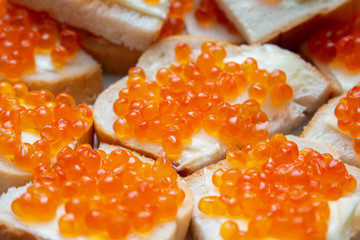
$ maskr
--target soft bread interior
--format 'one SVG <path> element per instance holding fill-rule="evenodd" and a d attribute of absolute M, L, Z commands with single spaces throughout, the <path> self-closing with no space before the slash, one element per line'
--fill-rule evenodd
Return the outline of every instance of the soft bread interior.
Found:
<path fill-rule="evenodd" d="M 288 51 L 273 45 L 236 46 L 221 42 L 217 42 L 226 48 L 227 54 L 225 61 L 235 61 L 240 63 L 248 57 L 254 57 L 258 62 L 259 68 L 263 68 L 269 71 L 276 69 L 280 69 L 286 72 L 288 78 L 287 82 L 291 85 L 294 91 L 294 96 L 292 101 L 278 107 L 273 106 L 268 98 L 262 109 L 268 114 L 270 121 L 270 133 L 282 132 L 285 133 L 296 127 L 305 117 L 304 113 L 313 111 L 325 101 L 331 93 L 332 88 L 329 82 L 325 79 L 310 65 L 305 62 L 296 55 Z M 139 152 L 153 158 L 162 156 L 163 152 L 160 144 L 140 141 L 134 138 L 126 139 L 120 139 L 115 133 L 113 129 L 113 124 L 117 117 L 113 111 L 112 105 L 118 97 L 118 93 L 122 88 L 126 87 L 126 77 L 118 82 L 111 86 L 100 95 L 95 104 L 94 113 L 95 125 L 96 131 L 101 141 L 118 144 Z M 173 160 L 173 164 L 176 170 L 185 175 L 191 173 L 200 168 L 225 158 L 226 149 L 219 140 L 207 134 L 203 131 L 194 134 L 191 141 L 183 146 L 183 153 L 177 158 Z M 155 76 L 158 69 L 162 67 L 168 67 L 175 62 L 174 51 L 168 49 L 174 49 L 175 45 L 181 41 L 187 43 L 193 50 L 192 59 L 194 60 L 200 53 L 201 44 L 212 39 L 197 37 L 171 37 L 156 44 L 143 54 L 137 65 L 143 68 L 147 76 L 147 80 L 155 80 Z M 241 103 L 248 98 L 246 91 L 231 103 Z"/>
<path fill-rule="evenodd" d="M 280 37 L 280 34 L 284 33 L 316 17 L 319 21 L 319 16 L 326 15 L 337 9 L 342 7 L 342 5 L 348 5 L 346 10 L 353 11 L 352 2 L 356 2 L 351 0 L 329 0 L 307 1 L 295 0 L 277 1 L 274 3 L 270 3 L 266 1 L 258 0 L 241 1 L 233 0 L 216 0 L 220 8 L 225 12 L 227 16 L 236 26 L 248 43 L 261 43 L 268 42 Z M 307 25 L 308 28 L 312 29 L 316 26 Z M 282 39 L 276 39 L 277 43 Z"/>
<path fill-rule="evenodd" d="M 194 194 L 194 205 L 193 216 L 191 226 L 194 238 L 197 239 L 216 239 L 221 240 L 220 229 L 222 223 L 229 220 L 225 217 L 211 217 L 202 213 L 198 208 L 198 203 L 202 197 L 212 195 L 219 195 L 218 190 L 212 183 L 211 177 L 216 170 L 220 168 L 232 168 L 233 166 L 225 160 L 200 170 L 185 178 L 188 183 L 190 188 Z M 298 145 L 299 149 L 309 147 L 321 153 L 329 153 L 338 159 L 340 155 L 333 149 L 325 144 L 293 136 L 286 136 L 288 140 L 296 142 Z M 358 181 L 358 186 L 355 194 L 359 196 L 360 186 L 360 169 L 346 165 L 347 169 Z M 360 207 L 357 207 L 354 219 L 353 220 L 352 235 L 354 235 L 358 232 L 359 228 Z M 247 228 L 247 221 L 239 219 L 235 219 L 238 225 Z"/>
<path fill-rule="evenodd" d="M 0 239 L 14 239 L 14 236 L 20 233 L 31 236 L 29 239 L 42 239 L 61 240 L 68 239 L 61 236 L 59 232 L 58 221 L 60 217 L 65 211 L 62 205 L 58 210 L 55 219 L 49 222 L 41 223 L 29 223 L 21 221 L 11 212 L 11 204 L 13 200 L 21 196 L 26 190 L 29 184 L 18 188 L 10 188 L 8 192 L 0 197 Z M 179 176 L 178 181 L 179 187 L 183 189 L 186 195 L 182 206 L 179 208 L 176 219 L 172 221 L 162 223 L 154 228 L 150 233 L 143 235 L 138 234 L 134 232 L 128 235 L 127 239 L 139 240 L 142 239 L 153 239 L 180 240 L 184 239 L 190 222 L 193 205 L 193 196 L 191 192 L 184 181 Z M 101 144 L 99 148 L 109 153 L 119 147 L 105 144 Z M 154 161 L 135 153 L 140 160 L 153 164 Z M 79 237 L 73 238 L 79 240 L 92 239 L 101 239 L 99 238 L 92 238 L 81 236 Z"/>
<path fill-rule="evenodd" d="M 10 0 L 13 2 L 37 11 L 47 11 L 51 16 L 57 20 L 78 28 L 86 30 L 96 35 L 103 37 L 111 42 L 124 46 L 130 49 L 134 49 L 142 51 L 149 47 L 151 43 L 158 38 L 164 19 L 147 15 L 138 11 L 121 6 L 118 4 L 110 1 L 96 0 L 44 0 Z M 170 4 L 170 0 L 162 0 L 160 9 L 166 16 Z"/>

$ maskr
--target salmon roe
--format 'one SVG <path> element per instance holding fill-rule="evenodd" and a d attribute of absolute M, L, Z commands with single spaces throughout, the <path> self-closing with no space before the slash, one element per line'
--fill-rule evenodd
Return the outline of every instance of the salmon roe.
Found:
<path fill-rule="evenodd" d="M 47 90 L 29 91 L 24 83 L 17 83 L 13 85 L 7 82 L 0 82 L 0 154 L 5 155 L 16 163 L 17 166 L 25 170 L 32 171 L 39 163 L 50 164 L 51 159 L 60 148 L 83 136 L 90 127 L 93 121 L 91 109 L 85 103 L 75 107 L 74 99 L 66 93 L 59 94 L 55 99 L 52 93 Z M 26 134 L 31 134 L 39 139 L 34 142 L 29 143 Z"/>
<path fill-rule="evenodd" d="M 234 34 L 238 34 L 238 32 L 236 28 L 232 22 L 227 18 L 225 14 L 218 6 L 215 0 L 201 0 L 199 5 L 198 6 L 195 10 L 195 18 L 197 22 L 203 25 L 210 25 L 214 22 L 217 22 L 225 26 L 229 32 Z"/>
<path fill-rule="evenodd" d="M 343 162 L 333 158 L 331 154 L 322 154 L 310 148 L 306 148 L 299 151 L 297 144 L 288 140 L 281 134 L 275 134 L 268 141 L 250 145 L 240 150 L 230 150 L 227 154 L 227 161 L 235 168 L 227 169 L 219 169 L 214 172 L 212 179 L 213 184 L 218 188 L 220 196 L 204 196 L 199 202 L 198 207 L 201 212 L 213 216 L 224 216 L 230 218 L 247 220 L 248 224 L 247 229 L 240 229 L 236 222 L 232 220 L 223 223 L 219 232 L 224 240 L 237 239 L 308 239 L 325 240 L 327 231 L 330 212 L 328 201 L 335 201 L 356 188 L 357 182 L 355 178 L 349 174 Z"/>
<path fill-rule="evenodd" d="M 334 113 L 337 119 L 338 127 L 341 130 L 351 135 L 353 139 L 353 147 L 356 153 L 360 156 L 360 86 L 358 85 L 349 90 L 346 96 L 340 100 L 335 108 Z"/>
<path fill-rule="evenodd" d="M 330 62 L 336 59 L 336 60 L 342 64 L 350 71 L 356 71 L 360 69 L 360 11 L 355 17 L 348 22 L 331 26 L 323 29 L 314 34 L 308 42 L 308 49 L 310 53 L 314 55 L 321 61 L 326 62 Z"/>
<path fill-rule="evenodd" d="M 142 161 L 130 152 L 122 149 L 117 149 L 108 154 L 101 150 L 93 150 L 90 145 L 84 144 L 73 150 L 66 146 L 57 154 L 57 161 L 56 165 L 40 164 L 35 168 L 33 174 L 35 181 L 26 192 L 12 203 L 12 210 L 20 219 L 31 222 L 39 222 L 52 220 L 55 216 L 58 208 L 64 205 L 65 211 L 58 220 L 59 230 L 62 236 L 71 238 L 83 235 L 99 236 L 99 239 L 105 238 L 120 239 L 125 238 L 130 232 L 147 233 L 160 223 L 174 219 L 185 198 L 185 193 L 178 185 L 176 172 L 167 158 L 159 158 L 152 164 Z"/>
<path fill-rule="evenodd" d="M 119 93 L 119 98 L 113 103 L 113 110 L 118 117 L 113 126 L 114 130 L 120 138 L 126 138 L 135 137 L 141 140 L 161 143 L 164 151 L 168 157 L 176 157 L 181 154 L 183 144 L 190 140 L 193 133 L 202 128 L 208 133 L 221 139 L 223 143 L 230 144 L 243 145 L 267 139 L 269 135 L 268 130 L 269 120 L 266 114 L 261 111 L 259 102 L 263 102 L 268 95 L 274 104 L 283 104 L 292 98 L 292 88 L 286 84 L 286 74 L 280 70 L 275 70 L 270 73 L 263 69 L 259 69 L 255 60 L 251 58 L 246 59 L 242 64 L 231 62 L 224 63 L 226 52 L 225 48 L 212 42 L 206 42 L 201 46 L 202 52 L 195 61 L 191 61 L 191 49 L 187 44 L 179 42 L 175 48 L 175 58 L 179 64 L 174 64 L 167 68 L 160 68 L 156 74 L 156 81 L 145 81 L 146 77 L 143 69 L 136 67 L 130 69 L 126 88 L 122 89 Z M 234 100 L 247 89 L 250 99 L 241 104 L 231 104 L 227 101 Z"/>
<path fill-rule="evenodd" d="M 169 11 L 167 19 L 166 19 L 161 32 L 160 38 L 164 38 L 173 35 L 181 34 L 185 30 L 184 15 L 194 8 L 194 4 L 193 0 L 172 0 Z M 217 5 L 216 0 L 201 0 L 199 5 L 194 10 L 194 15 L 197 22 L 203 25 L 209 25 L 215 22 L 217 22 L 223 25 L 227 28 L 229 32 L 234 34 L 238 34 L 236 27 L 231 23 L 224 13 Z"/>
<path fill-rule="evenodd" d="M 184 31 L 185 27 L 185 24 L 183 19 L 185 14 L 193 8 L 193 0 L 172 0 L 170 6 L 167 18 L 165 21 L 161 31 L 160 38 L 165 38 L 174 35 L 180 34 Z"/>
<path fill-rule="evenodd" d="M 51 57 L 52 61 L 55 66 L 60 66 L 64 64 L 66 60 L 73 57 L 79 48 L 80 40 L 79 35 L 66 27 L 60 26 L 51 18 L 45 12 L 37 13 L 22 7 L 2 1 L 0 4 L 0 74 L 7 79 L 13 81 L 19 80 L 23 74 L 32 72 L 36 70 L 36 66 L 35 55 L 39 53 L 49 53 Z"/>

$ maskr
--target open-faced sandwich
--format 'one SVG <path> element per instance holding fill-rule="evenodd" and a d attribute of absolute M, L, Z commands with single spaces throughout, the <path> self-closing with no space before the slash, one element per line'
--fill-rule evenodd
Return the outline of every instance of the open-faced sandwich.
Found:
<path fill-rule="evenodd" d="M 5 80 L 14 82 L 19 81 L 26 83 L 30 90 L 49 89 L 54 95 L 65 92 L 73 96 L 75 100 L 78 104 L 84 102 L 90 103 L 94 101 L 103 88 L 102 83 L 101 69 L 99 64 L 79 47 L 81 39 L 77 33 L 71 29 L 63 25 L 57 23 L 45 13 L 37 13 L 10 3 L 6 1 L 0 1 L 0 80 Z"/>
<path fill-rule="evenodd" d="M 329 81 L 322 77 L 317 70 L 293 53 L 273 45 L 236 46 L 206 38 L 178 36 L 165 39 L 156 44 L 143 54 L 136 67 L 129 70 L 129 76 L 112 85 L 100 95 L 95 104 L 94 114 L 96 133 L 101 141 L 120 145 L 154 158 L 166 155 L 171 158 L 175 168 L 183 174 L 189 174 L 202 167 L 223 159 L 228 145 L 234 144 L 240 147 L 248 143 L 266 139 L 271 134 L 278 132 L 287 132 L 298 126 L 305 117 L 305 113 L 313 111 L 327 100 L 333 89 Z"/>
<path fill-rule="evenodd" d="M 67 146 L 74 148 L 82 143 L 92 143 L 93 137 L 93 118 L 91 109 L 85 104 L 81 104 L 76 107 L 74 99 L 70 95 L 63 93 L 59 94 L 54 98 L 53 94 L 47 90 L 28 91 L 27 87 L 22 83 L 17 83 L 13 85 L 7 82 L 0 82 L 0 192 L 3 193 L 10 187 L 17 186 L 21 186 L 32 180 L 32 175 L 39 163 L 47 165 L 55 164 L 56 158 L 56 154 L 62 147 Z"/>

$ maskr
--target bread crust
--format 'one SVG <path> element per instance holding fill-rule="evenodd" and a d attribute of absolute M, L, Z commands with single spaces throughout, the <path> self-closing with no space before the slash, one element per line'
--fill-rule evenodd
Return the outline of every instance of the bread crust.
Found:
<path fill-rule="evenodd" d="M 49 81 L 46 76 L 42 76 L 41 73 L 33 75 L 34 74 L 24 75 L 22 81 L 28 86 L 29 90 L 33 90 L 46 89 L 50 90 L 55 96 L 61 92 L 65 92 L 71 95 L 75 99 L 76 104 L 84 103 L 92 103 L 96 100 L 97 96 L 101 93 L 103 89 L 102 80 L 102 74 L 100 65 L 96 63 L 82 69 L 71 74 L 61 75 L 63 74 L 59 73 L 56 79 Z"/>
<path fill-rule="evenodd" d="M 141 56 L 142 52 L 134 49 L 132 50 L 122 45 L 116 44 L 109 41 L 104 38 L 94 35 L 86 31 L 80 30 L 78 28 L 77 32 L 81 35 L 82 39 L 82 47 L 98 61 L 102 65 L 103 71 L 108 73 L 119 74 L 127 74 L 128 68 L 135 66 L 138 59 Z"/>

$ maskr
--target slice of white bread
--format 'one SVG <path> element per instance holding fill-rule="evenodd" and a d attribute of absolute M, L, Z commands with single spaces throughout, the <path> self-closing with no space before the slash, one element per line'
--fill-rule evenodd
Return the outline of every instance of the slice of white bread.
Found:
<path fill-rule="evenodd" d="M 242 62 L 248 57 L 254 57 L 258 62 L 259 68 L 264 68 L 270 71 L 276 69 L 280 69 L 286 72 L 288 78 L 287 82 L 292 86 L 294 93 L 293 99 L 289 102 L 275 108 L 268 100 L 261 109 L 268 114 L 270 121 L 270 133 L 282 132 L 285 133 L 298 126 L 305 117 L 304 113 L 314 111 L 327 100 L 333 89 L 330 83 L 320 75 L 318 71 L 295 54 L 273 45 L 256 46 L 235 46 L 219 41 L 215 41 L 219 44 L 223 45 L 227 51 L 227 56 L 224 62 L 231 61 Z M 164 154 L 161 145 L 149 142 L 143 142 L 134 138 L 128 139 L 119 139 L 113 129 L 113 124 L 117 117 L 113 111 L 113 104 L 118 97 L 118 93 L 122 88 L 126 87 L 126 77 L 111 86 L 100 95 L 95 104 L 94 113 L 95 129 L 98 137 L 101 141 L 120 145 L 141 153 L 152 158 L 156 158 Z M 225 157 L 226 147 L 217 139 L 205 133 L 205 131 L 201 130 L 193 135 L 192 140 L 183 146 L 183 153 L 176 159 L 171 160 L 175 168 L 182 175 L 189 174 L 204 166 L 217 162 Z M 187 43 L 193 50 L 192 59 L 195 59 L 200 53 L 200 47 L 203 42 L 213 40 L 207 38 L 182 36 L 165 39 L 154 45 L 142 55 L 137 65 L 143 68 L 147 76 L 147 80 L 154 80 L 157 70 L 162 67 L 168 67 L 175 62 L 174 52 L 173 50 L 176 44 L 181 41 Z M 246 91 L 231 103 L 241 103 L 248 98 Z"/>
<path fill-rule="evenodd" d="M 200 24 L 195 17 L 195 12 L 201 1 L 202 0 L 194 0 L 193 6 L 192 10 L 185 14 L 184 19 L 185 24 L 186 28 L 186 32 L 190 35 L 195 36 L 200 36 L 212 38 L 217 39 L 228 42 L 234 44 L 240 44 L 244 43 L 244 40 L 240 33 L 230 33 L 227 29 L 227 27 L 219 23 L 220 22 L 215 21 L 207 25 Z"/>
<path fill-rule="evenodd" d="M 84 103 L 82 102 L 90 103 L 94 102 L 98 95 L 103 90 L 101 68 L 99 64 L 89 55 L 84 51 L 80 49 L 73 58 L 67 60 L 63 66 L 57 67 L 52 63 L 50 54 L 46 53 L 35 53 L 35 62 L 36 68 L 34 72 L 24 74 L 20 79 L 28 86 L 29 90 L 33 90 L 46 89 L 51 91 L 55 95 L 65 92 L 73 96 L 77 104 Z M 0 75 L 0 81 L 4 79 Z"/>
<path fill-rule="evenodd" d="M 170 0 L 161 0 L 158 5 L 161 16 L 157 17 L 140 11 L 134 8 L 124 7 L 124 3 L 110 0 L 55 0 L 11 0 L 11 2 L 25 6 L 36 11 L 46 11 L 56 20 L 87 31 L 103 38 L 115 44 L 122 45 L 127 48 L 142 51 L 146 50 L 158 37 L 162 26 L 170 5 Z M 134 4 L 146 4 L 142 1 L 133 1 Z"/>
<path fill-rule="evenodd" d="M 339 89 L 339 93 L 344 92 L 349 90 L 356 85 L 360 83 L 360 70 L 354 71 L 350 71 L 342 64 L 336 59 L 328 63 L 323 62 L 318 59 L 308 51 L 306 42 L 300 46 L 299 50 L 300 54 L 318 68 L 322 74 L 323 74 L 333 81 L 337 85 Z"/>
<path fill-rule="evenodd" d="M 351 136 L 343 132 L 337 128 L 337 119 L 334 113 L 335 108 L 339 102 L 341 98 L 345 97 L 346 93 L 336 98 L 330 100 L 329 103 L 323 106 L 316 112 L 314 116 L 309 123 L 304 129 L 300 136 L 309 139 L 323 142 L 331 146 L 339 152 L 341 156 L 341 158 L 345 163 L 360 167 L 360 157 L 356 153 L 353 148 L 353 140 Z"/>
<path fill-rule="evenodd" d="M 198 203 L 202 197 L 213 195 L 219 195 L 218 190 L 212 183 L 211 177 L 216 170 L 220 168 L 226 169 L 234 167 L 231 164 L 225 160 L 218 163 L 199 170 L 190 176 L 186 177 L 185 179 L 194 195 L 194 207 L 191 228 L 194 238 L 199 240 L 206 239 L 221 240 L 220 231 L 221 224 L 229 219 L 225 217 L 211 217 L 201 212 L 198 208 Z M 289 141 L 295 141 L 298 145 L 299 149 L 309 147 L 321 153 L 331 153 L 337 160 L 339 156 L 334 149 L 324 144 L 293 136 L 286 136 Z M 357 207 L 350 236 L 354 236 L 360 231 L 360 207 Z M 346 165 L 346 167 L 350 174 L 357 178 L 358 184 L 355 194 L 360 196 L 360 169 L 352 166 Z M 334 228 L 328 231 L 328 235 L 334 235 L 331 237 L 338 237 L 337 233 Z M 345 232 L 342 238 L 330 238 L 333 239 L 340 239 L 344 240 L 347 239 Z M 343 224 L 343 219 L 334 219 Z M 330 228 L 334 225 L 329 224 Z M 341 230 L 346 231 L 343 227 Z M 354 237 L 353 239 L 359 239 Z"/>
<path fill-rule="evenodd" d="M 32 173 L 21 169 L 17 167 L 15 163 L 6 156 L 0 155 L 0 194 L 5 192 L 11 187 L 18 187 L 23 185 L 29 182 L 33 179 Z M 68 145 L 72 148 L 75 148 L 81 144 L 86 143 L 93 145 L 94 131 L 92 125 L 84 135 L 80 138 L 74 141 Z M 40 139 L 40 137 L 35 135 L 35 137 L 31 134 L 26 137 L 22 136 L 24 142 L 32 143 Z M 52 160 L 54 162 L 55 155 Z M 24 131 L 22 134 L 24 135 Z"/>
<path fill-rule="evenodd" d="M 296 46 L 297 43 L 320 25 L 323 19 L 325 20 L 333 15 L 349 16 L 354 13 L 354 6 L 357 0 L 329 0 L 325 1 L 317 0 L 308 1 L 292 0 L 281 0 L 271 3 L 264 0 L 250 0 L 246 1 L 228 0 L 216 0 L 220 8 L 225 12 L 227 16 L 234 24 L 248 43 L 260 43 L 271 42 L 279 44 L 283 46 L 290 47 Z"/>
<path fill-rule="evenodd" d="M 58 209 L 56 218 L 50 222 L 42 223 L 28 223 L 20 221 L 17 218 L 11 211 L 11 204 L 13 200 L 17 198 L 26 191 L 28 185 L 22 187 L 9 189 L 7 193 L 2 195 L 0 199 L 0 239 L 36 239 L 59 240 L 69 239 L 60 235 L 58 225 L 58 220 L 60 216 L 64 211 L 63 207 Z M 135 240 L 140 239 L 152 239 L 181 240 L 185 239 L 188 227 L 190 223 L 193 206 L 193 196 L 185 181 L 178 177 L 178 182 L 179 186 L 186 194 L 183 204 L 178 210 L 176 218 L 171 221 L 162 223 L 155 227 L 149 234 L 141 235 L 133 232 L 128 235 L 126 239 L 131 239 Z M 118 148 L 118 147 L 105 144 L 101 144 L 99 148 L 108 153 Z M 153 164 L 154 161 L 145 157 L 133 153 L 142 161 Z M 95 239 L 82 236 L 73 239 Z"/>

